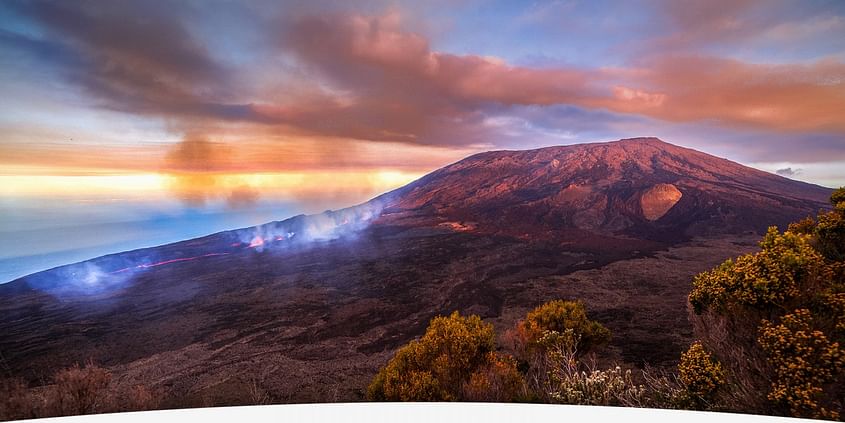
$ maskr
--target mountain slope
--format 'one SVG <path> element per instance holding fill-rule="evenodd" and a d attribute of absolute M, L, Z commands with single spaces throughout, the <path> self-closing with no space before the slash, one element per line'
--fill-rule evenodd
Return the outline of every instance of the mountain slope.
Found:
<path fill-rule="evenodd" d="M 638 138 L 615 142 L 544 148 L 525 151 L 498 151 L 478 154 L 436 171 L 409 185 L 382 197 L 392 211 L 401 211 L 396 220 L 462 219 L 488 232 L 518 234 L 527 226 L 530 234 L 540 227 L 547 230 L 578 229 L 607 234 L 625 234 L 643 238 L 740 232 L 750 229 L 761 231 L 769 224 L 784 225 L 826 206 L 829 189 L 784 178 L 699 152 L 669 144 L 655 138 Z"/>
<path fill-rule="evenodd" d="M 55 369 L 90 359 L 109 367 L 123 386 L 140 382 L 168 392 L 168 407 L 245 403 L 245 388 L 257 382 L 280 402 L 361 400 L 365 385 L 396 348 L 421 334 L 431 317 L 456 311 L 478 314 L 505 330 L 530 308 L 553 298 L 577 298 L 586 302 L 590 314 L 614 331 L 614 340 L 603 359 L 640 364 L 670 365 L 690 340 L 685 303 L 691 276 L 733 256 L 756 248 L 747 233 L 808 216 L 824 206 L 831 190 L 779 177 L 649 138 L 522 151 L 501 151 L 478 154 L 434 172 L 413 183 L 358 206 L 314 216 L 303 216 L 163 246 L 111 255 L 42 272 L 0 286 L 0 370 L 36 382 L 48 380 Z"/>

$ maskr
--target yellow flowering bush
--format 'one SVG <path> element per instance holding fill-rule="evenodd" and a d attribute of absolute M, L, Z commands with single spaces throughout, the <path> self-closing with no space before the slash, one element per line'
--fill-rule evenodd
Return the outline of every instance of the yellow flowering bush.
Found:
<path fill-rule="evenodd" d="M 561 336 L 569 331 L 571 337 L 576 338 L 574 349 L 580 355 L 584 354 L 605 345 L 610 341 L 611 335 L 610 331 L 599 323 L 588 319 L 584 305 L 579 301 L 573 301 L 555 300 L 541 305 L 529 312 L 524 320 L 517 324 L 517 330 L 528 350 L 537 349 L 543 351 L 548 350 L 551 345 L 558 342 L 562 342 Z"/>
<path fill-rule="evenodd" d="M 712 402 L 718 392 L 725 384 L 724 371 L 720 363 L 713 359 L 700 342 L 695 342 L 687 351 L 682 354 L 678 367 L 679 377 L 690 399 L 700 408 L 705 407 Z"/>
<path fill-rule="evenodd" d="M 383 369 L 378 373 L 368 388 L 368 397 L 372 400 L 405 401 L 454 401 L 464 399 L 464 389 L 476 373 L 483 374 L 489 387 L 498 384 L 510 386 L 511 381 L 495 379 L 499 375 L 506 379 L 513 375 L 508 371 L 511 362 L 495 353 L 495 338 L 492 325 L 483 322 L 479 317 L 474 315 L 465 317 L 455 312 L 447 317 L 440 316 L 433 318 L 424 335 L 417 341 L 413 341 L 399 350 Z M 476 375 L 473 395 L 480 395 L 477 391 L 482 384 L 481 376 Z"/>
<path fill-rule="evenodd" d="M 836 342 L 831 342 L 823 332 L 813 328 L 811 312 L 806 309 L 799 309 L 790 314 L 783 316 L 779 325 L 764 319 L 760 332 L 759 342 L 770 358 L 776 375 L 768 398 L 772 401 L 788 408 L 791 415 L 795 416 L 817 418 L 838 418 L 838 412 L 826 409 L 819 404 L 823 394 L 823 386 L 833 380 L 836 375 L 842 372 L 845 367 L 845 350 Z"/>
<path fill-rule="evenodd" d="M 845 218 L 842 217 L 845 215 L 845 201 L 839 201 L 833 211 L 819 215 L 815 231 L 815 235 L 818 240 L 820 251 L 826 256 L 831 259 L 840 261 L 845 259 Z"/>
<path fill-rule="evenodd" d="M 744 255 L 734 261 L 729 259 L 715 269 L 698 275 L 694 278 L 692 291 L 689 296 L 689 300 L 697 312 L 709 307 L 718 309 L 734 303 L 744 306 L 763 307 L 781 304 L 798 296 L 801 292 L 801 282 L 814 271 L 823 267 L 823 257 L 809 244 L 809 236 L 790 232 L 778 233 L 777 228 L 771 227 L 760 244 L 761 252 Z"/>
<path fill-rule="evenodd" d="M 832 211 L 820 213 L 817 219 L 808 218 L 792 224 L 783 234 L 771 227 L 760 243 L 761 251 L 724 262 L 713 270 L 699 274 L 695 279 L 689 296 L 695 333 L 703 342 L 694 354 L 692 348 L 682 357 L 679 373 L 684 383 L 697 380 L 706 382 L 699 386 L 687 386 L 693 394 L 705 394 L 715 381 L 693 377 L 696 373 L 689 360 L 702 354 L 705 347 L 724 367 L 724 384 L 729 385 L 722 407 L 735 410 L 819 418 L 839 418 L 845 408 L 845 298 L 845 189 L 840 188 L 831 197 Z"/>

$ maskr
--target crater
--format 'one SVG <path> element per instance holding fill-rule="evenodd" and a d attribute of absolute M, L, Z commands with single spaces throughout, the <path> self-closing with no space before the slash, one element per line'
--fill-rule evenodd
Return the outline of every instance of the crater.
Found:
<path fill-rule="evenodd" d="M 656 184 L 642 193 L 640 201 L 643 214 L 646 219 L 653 221 L 660 219 L 664 215 L 679 201 L 683 194 L 673 184 Z"/>

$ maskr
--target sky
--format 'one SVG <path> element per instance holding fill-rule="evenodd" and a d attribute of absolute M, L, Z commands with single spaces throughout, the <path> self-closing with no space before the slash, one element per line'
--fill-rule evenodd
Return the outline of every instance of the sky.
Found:
<path fill-rule="evenodd" d="M 473 153 L 497 149 L 516 149 L 651 136 L 795 179 L 833 187 L 845 185 L 845 2 L 761 0 L 571 1 L 524 2 L 479 0 L 387 1 L 6 1 L 0 3 L 0 241 L 0 265 L 26 270 L 92 254 L 177 240 L 223 229 L 358 203 Z"/>

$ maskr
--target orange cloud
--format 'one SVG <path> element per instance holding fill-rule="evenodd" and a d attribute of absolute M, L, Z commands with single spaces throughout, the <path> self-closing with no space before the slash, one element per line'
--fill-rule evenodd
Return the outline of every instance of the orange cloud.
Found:
<path fill-rule="evenodd" d="M 295 105 L 257 104 L 252 109 L 266 121 L 295 126 L 317 134 L 375 140 L 425 144 L 469 144 L 482 142 L 494 135 L 483 128 L 483 108 L 489 104 L 524 105 L 572 103 L 594 94 L 588 73 L 578 69 L 536 69 L 512 66 L 496 58 L 471 55 L 456 55 L 432 51 L 426 37 L 403 30 L 400 16 L 393 13 L 378 17 L 339 14 L 303 17 L 287 24 L 281 51 L 294 53 L 302 66 L 308 70 L 309 79 L 320 78 L 338 89 L 317 91 Z"/>
<path fill-rule="evenodd" d="M 366 139 L 390 139 L 421 143 L 462 142 L 454 138 L 487 136 L 479 128 L 477 114 L 490 105 L 538 105 L 569 104 L 587 108 L 599 108 L 676 122 L 709 121 L 774 130 L 797 130 L 845 132 L 845 82 L 845 64 L 831 60 L 807 64 L 777 65 L 755 64 L 729 59 L 690 55 L 654 56 L 642 59 L 638 66 L 616 69 L 587 70 L 574 68 L 537 69 L 509 65 L 500 59 L 470 55 L 456 55 L 432 51 L 424 37 L 403 31 L 399 17 L 392 14 L 381 17 L 338 15 L 305 18 L 295 22 L 289 30 L 285 47 L 297 53 L 306 66 L 313 67 L 316 73 L 352 93 L 352 100 L 332 107 L 294 113 L 271 113 L 269 108 L 259 110 L 288 123 L 305 126 L 318 132 L 328 127 L 311 125 L 307 116 L 319 114 L 334 124 L 332 133 L 349 132 Z M 699 2 L 707 21 L 695 27 L 704 32 L 730 25 L 724 16 Z M 750 3 L 740 2 L 735 5 L 739 10 L 749 7 Z M 687 22 L 686 14 L 677 12 L 679 22 Z"/>
<path fill-rule="evenodd" d="M 603 107 L 619 112 L 641 114 L 665 120 L 678 122 L 713 120 L 732 125 L 741 125 L 772 129 L 798 131 L 803 130 L 845 132 L 845 64 L 834 61 L 821 61 L 806 65 L 768 65 L 750 64 L 734 60 L 692 56 L 660 58 L 649 62 L 627 83 L 636 88 L 617 88 L 614 97 L 590 102 L 594 106 Z"/>
<path fill-rule="evenodd" d="M 523 106 L 571 105 L 675 122 L 704 121 L 776 131 L 845 132 L 845 64 L 834 60 L 803 64 L 769 65 L 677 52 L 678 48 L 720 37 L 719 33 L 745 34 L 744 13 L 756 3 L 744 1 L 727 2 L 738 17 L 728 16 L 715 3 L 698 0 L 678 5 L 674 1 L 665 6 L 673 24 L 683 28 L 688 40 L 659 39 L 650 44 L 649 54 L 626 67 L 590 69 L 566 66 L 539 68 L 513 65 L 495 57 L 434 51 L 426 35 L 408 31 L 400 13 L 371 16 L 338 13 L 296 17 L 278 22 L 273 53 L 284 57 L 283 67 L 262 69 L 261 77 L 283 72 L 284 86 L 259 84 L 251 71 L 242 81 L 241 74 L 222 64 L 184 20 L 193 10 L 184 4 L 172 13 L 132 3 L 134 8 L 71 6 L 53 2 L 21 4 L 21 12 L 39 20 L 51 34 L 50 54 L 65 71 L 65 76 L 99 101 L 98 106 L 139 115 L 161 117 L 174 132 L 210 134 L 210 139 L 190 137 L 173 147 L 117 145 L 98 146 L 96 155 L 87 146 L 31 143 L 0 144 L 0 162 L 23 167 L 73 169 L 82 172 L 105 170 L 155 172 L 184 176 L 188 201 L 203 201 L 193 187 L 219 188 L 215 173 L 287 172 L 299 169 L 401 169 L 414 171 L 438 167 L 479 149 L 495 146 L 506 133 L 507 115 Z M 226 195 L 238 202 L 252 197 L 249 184 L 238 194 L 228 185 Z M 14 40 L 28 46 L 34 42 L 22 35 Z M 669 46 L 671 54 L 656 50 L 661 45 Z"/>
<path fill-rule="evenodd" d="M 648 55 L 639 62 L 620 70 L 567 67 L 539 68 L 512 65 L 496 57 L 451 54 L 432 50 L 427 36 L 407 30 L 401 14 L 395 11 L 378 16 L 336 13 L 294 17 L 279 22 L 278 53 L 293 59 L 290 68 L 269 71 L 287 72 L 288 84 L 283 88 L 246 91 L 237 71 L 221 64 L 181 18 L 192 13 L 191 6 L 181 5 L 173 13 L 153 7 L 72 7 L 52 2 L 21 4 L 21 12 L 39 19 L 60 41 L 52 47 L 75 59 L 62 62 L 68 78 L 100 100 L 102 106 L 132 113 L 165 117 L 177 131 L 201 129 L 215 122 L 236 122 L 255 127 L 268 127 L 277 133 L 431 145 L 470 145 L 490 142 L 497 134 L 483 124 L 492 108 L 515 105 L 544 106 L 562 104 L 603 109 L 673 121 L 712 120 L 764 128 L 843 132 L 845 125 L 837 112 L 843 105 L 843 63 L 827 60 L 813 64 L 767 65 L 693 55 L 688 50 L 699 43 L 763 34 L 776 25 L 765 18 L 749 20 L 761 6 L 760 0 L 715 1 L 668 2 L 662 6 L 670 25 L 681 29 L 646 42 Z"/>

